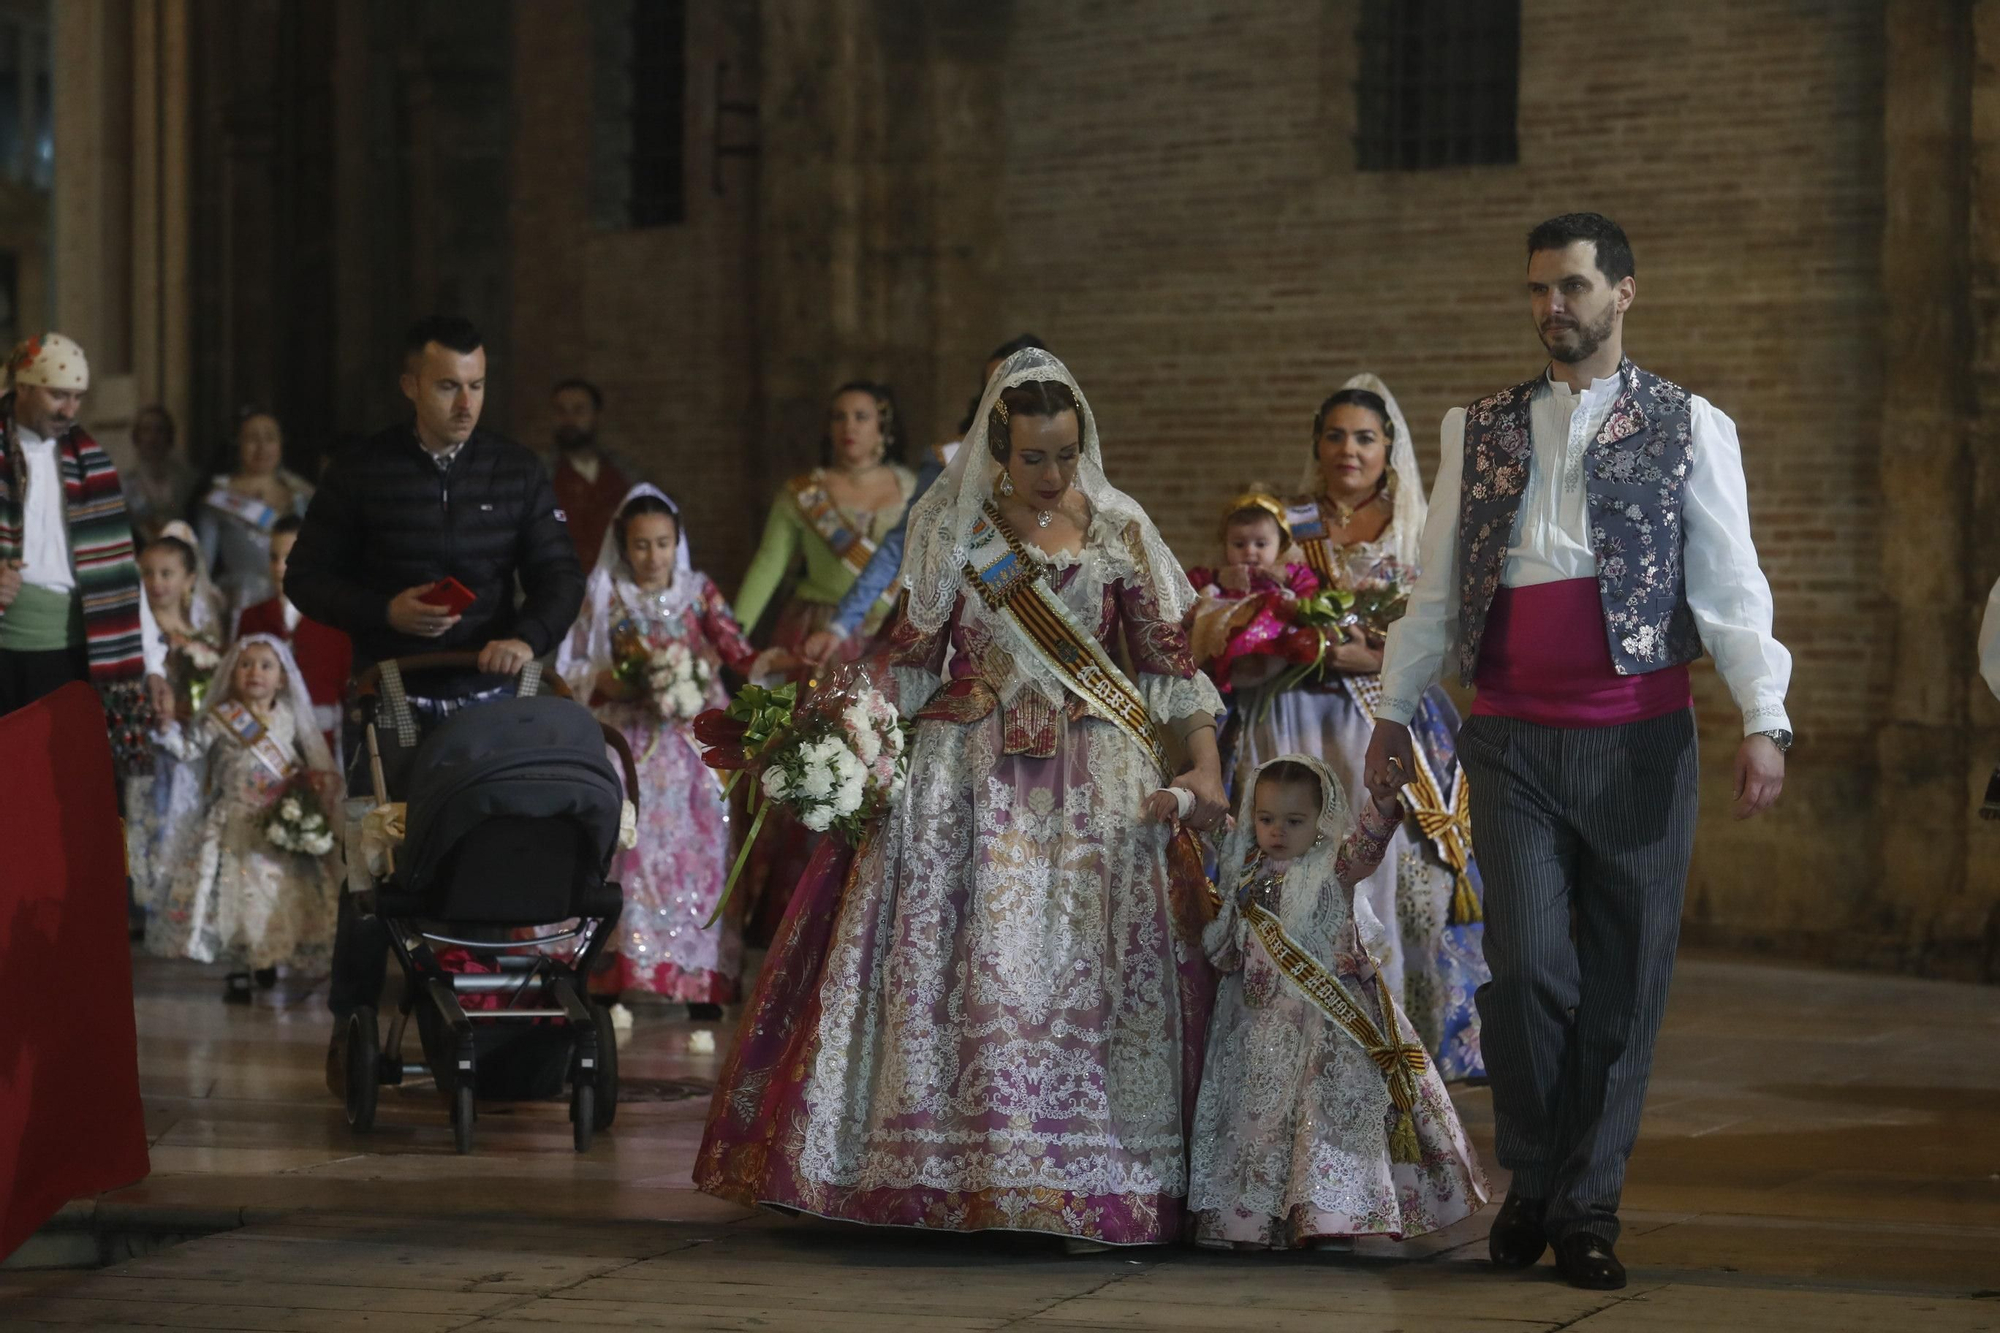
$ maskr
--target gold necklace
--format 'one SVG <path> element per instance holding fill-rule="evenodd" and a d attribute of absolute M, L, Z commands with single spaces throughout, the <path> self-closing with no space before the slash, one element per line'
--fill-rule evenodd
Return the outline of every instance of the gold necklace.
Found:
<path fill-rule="evenodd" d="M 1349 526 L 1358 514 L 1381 501 L 1387 493 L 1386 488 L 1379 488 L 1357 505 L 1350 505 L 1330 495 L 1322 496 L 1322 503 L 1332 506 L 1334 521 L 1331 526 L 1343 530 Z"/>

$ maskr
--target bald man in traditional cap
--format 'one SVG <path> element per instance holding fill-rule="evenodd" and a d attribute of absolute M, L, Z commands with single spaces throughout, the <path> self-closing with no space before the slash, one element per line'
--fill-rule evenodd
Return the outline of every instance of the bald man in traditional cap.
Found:
<path fill-rule="evenodd" d="M 16 346 L 6 365 L 11 392 L 0 398 L 0 714 L 20 708 L 75 680 L 97 686 L 111 718 L 114 747 L 125 764 L 143 754 L 147 701 L 163 702 L 165 649 L 144 598 L 120 479 L 109 457 L 76 421 L 90 381 L 84 349 L 59 333 L 46 333 Z"/>

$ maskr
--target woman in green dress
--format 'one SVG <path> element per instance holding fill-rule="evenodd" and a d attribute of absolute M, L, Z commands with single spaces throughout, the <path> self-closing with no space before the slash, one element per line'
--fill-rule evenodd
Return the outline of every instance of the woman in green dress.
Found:
<path fill-rule="evenodd" d="M 806 639 L 828 623 L 838 602 L 868 562 L 880 539 L 897 525 L 915 489 L 915 475 L 901 464 L 903 439 L 890 389 L 864 381 L 843 384 L 832 396 L 820 467 L 790 478 L 775 497 L 759 549 L 741 585 L 734 609 L 739 625 L 755 627 L 788 575 L 803 561 L 803 572 L 769 632 L 768 645 L 799 655 Z M 849 661 L 864 652 L 891 606 L 886 596 L 865 622 L 866 633 L 851 637 L 842 650 Z"/>

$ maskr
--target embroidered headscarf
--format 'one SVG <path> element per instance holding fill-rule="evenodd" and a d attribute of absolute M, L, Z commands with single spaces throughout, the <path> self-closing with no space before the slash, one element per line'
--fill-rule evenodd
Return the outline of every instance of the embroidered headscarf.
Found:
<path fill-rule="evenodd" d="M 57 332 L 47 332 L 37 337 L 27 339 L 14 348 L 6 364 L 11 387 L 42 387 L 64 391 L 87 392 L 90 379 L 88 361 L 82 348 L 73 340 Z"/>
<path fill-rule="evenodd" d="M 1420 565 L 1421 536 L 1427 517 L 1427 500 L 1408 425 L 1393 394 L 1377 375 L 1366 372 L 1353 376 L 1341 386 L 1342 390 L 1358 389 L 1378 395 L 1385 404 L 1393 434 L 1388 453 L 1386 475 L 1394 478 L 1393 517 L 1388 536 L 1398 563 L 1415 575 Z M 1308 452 L 1300 484 L 1300 494 L 1309 496 L 1321 495 L 1324 485 L 1315 443 Z"/>
<path fill-rule="evenodd" d="M 337 772 L 325 739 L 317 723 L 313 703 L 289 646 L 274 635 L 258 633 L 245 636 L 230 647 L 217 666 L 214 680 L 195 719 L 196 726 L 206 722 L 220 704 L 234 699 L 234 670 L 244 650 L 253 645 L 265 646 L 275 654 L 285 675 L 285 683 L 276 700 L 289 705 L 296 744 L 306 767 L 312 771 Z"/>

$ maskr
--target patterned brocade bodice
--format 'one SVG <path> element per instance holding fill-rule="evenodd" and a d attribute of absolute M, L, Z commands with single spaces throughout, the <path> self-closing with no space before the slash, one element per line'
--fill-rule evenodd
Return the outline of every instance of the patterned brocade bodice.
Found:
<path fill-rule="evenodd" d="M 945 683 L 916 712 L 915 717 L 963 723 L 979 722 L 999 710 L 1003 719 L 1003 753 L 1047 758 L 1056 752 L 1062 723 L 1102 715 L 1074 693 L 1053 700 L 1017 659 L 1018 640 L 994 615 L 961 594 L 948 624 L 934 634 L 924 635 L 905 623 L 898 631 L 891 649 L 892 665 L 946 677 Z M 1151 590 L 1100 549 L 1095 531 L 1081 554 L 1045 559 L 1044 575 L 1077 622 L 1089 631 L 1136 684 L 1161 723 L 1161 708 L 1172 709 L 1174 690 L 1148 689 L 1148 678 L 1194 684 L 1199 676 L 1184 628 L 1165 619 Z"/>

